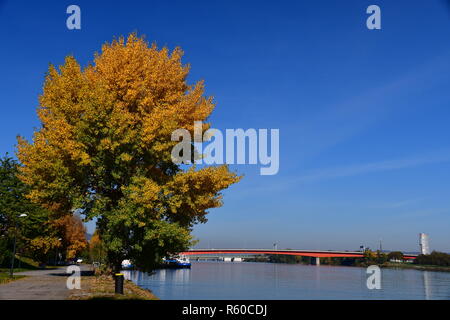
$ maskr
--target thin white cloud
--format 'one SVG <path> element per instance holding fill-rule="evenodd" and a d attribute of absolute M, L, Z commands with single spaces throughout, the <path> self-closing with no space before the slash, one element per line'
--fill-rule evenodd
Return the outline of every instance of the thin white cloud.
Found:
<path fill-rule="evenodd" d="M 263 183 L 247 186 L 237 193 L 231 193 L 226 196 L 233 200 L 243 199 L 248 200 L 249 197 L 262 197 L 268 194 L 273 194 L 283 192 L 287 189 L 292 188 L 296 188 L 305 183 L 356 176 L 375 172 L 379 172 L 413 168 L 426 165 L 450 162 L 450 150 L 443 150 L 425 155 L 420 155 L 399 159 L 360 164 L 327 168 L 316 169 L 299 176 L 287 178 L 274 176 L 269 184 Z M 386 204 L 386 207 L 401 207 L 410 204 L 414 201 L 418 201 L 423 199 L 417 199 L 415 200 L 409 200 Z"/>
<path fill-rule="evenodd" d="M 423 165 L 446 162 L 450 161 L 450 152 L 436 154 L 425 156 L 419 156 L 401 159 L 370 163 L 331 168 L 322 169 L 303 176 L 298 179 L 303 182 L 337 178 L 338 178 L 383 171 L 393 170 L 417 167 Z"/>

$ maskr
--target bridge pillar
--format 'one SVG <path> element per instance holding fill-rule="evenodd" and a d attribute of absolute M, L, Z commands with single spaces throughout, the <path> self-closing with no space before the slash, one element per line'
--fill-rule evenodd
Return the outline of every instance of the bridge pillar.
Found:
<path fill-rule="evenodd" d="M 320 258 L 318 257 L 312 257 L 311 260 L 311 264 L 313 265 L 320 266 Z"/>

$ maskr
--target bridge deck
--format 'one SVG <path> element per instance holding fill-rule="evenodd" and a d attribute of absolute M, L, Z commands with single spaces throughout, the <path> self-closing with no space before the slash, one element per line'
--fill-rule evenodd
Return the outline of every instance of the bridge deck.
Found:
<path fill-rule="evenodd" d="M 352 251 L 310 250 L 304 250 L 286 249 L 282 250 L 266 249 L 191 249 L 188 251 L 180 253 L 186 255 L 205 255 L 218 254 L 222 255 L 237 254 L 243 254 L 266 255 L 294 255 L 299 256 L 318 257 L 349 257 L 360 258 L 364 256 L 363 252 L 357 251 Z M 405 259 L 415 259 L 417 255 L 409 254 L 404 256 Z"/>

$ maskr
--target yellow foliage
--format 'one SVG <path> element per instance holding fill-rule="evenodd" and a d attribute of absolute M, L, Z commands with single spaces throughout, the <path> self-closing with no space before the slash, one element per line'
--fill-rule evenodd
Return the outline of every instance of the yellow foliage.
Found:
<path fill-rule="evenodd" d="M 67 215 L 55 221 L 54 220 L 54 225 L 61 230 L 61 232 L 63 235 L 63 242 L 65 246 L 66 250 L 66 258 L 71 259 L 75 258 L 79 254 L 88 246 L 88 243 L 85 236 L 86 230 L 80 218 L 76 216 L 72 215 Z"/>
<path fill-rule="evenodd" d="M 204 84 L 202 80 L 191 86 L 185 82 L 190 67 L 181 63 L 183 52 L 179 47 L 171 52 L 165 47 L 159 50 L 155 44 L 149 46 L 147 42 L 135 34 L 131 34 L 126 41 L 123 37 L 103 45 L 101 54 L 95 56 L 94 63 L 83 70 L 73 56 L 66 57 L 65 64 L 57 68 L 50 66 L 39 101 L 38 114 L 43 127 L 35 133 L 32 145 L 19 136 L 17 154 L 23 165 L 20 178 L 26 183 L 34 187 L 29 197 L 52 208 L 63 211 L 70 209 L 70 205 L 60 200 L 66 197 L 74 181 L 66 177 L 73 177 L 74 166 L 91 167 L 99 152 L 109 152 L 122 161 L 130 163 L 141 148 L 156 152 L 152 155 L 164 161 L 170 160 L 170 150 L 177 143 L 170 140 L 171 132 L 178 128 L 185 128 L 193 132 L 194 121 L 205 121 L 215 107 L 211 98 L 203 98 Z M 124 151 L 123 147 L 128 144 L 134 149 Z M 90 138 L 97 141 L 85 141 L 86 134 Z M 206 123 L 204 130 L 210 128 Z"/>
<path fill-rule="evenodd" d="M 102 238 L 116 254 L 116 265 L 125 245 L 131 251 L 150 251 L 155 246 L 150 240 L 157 229 L 168 234 L 178 235 L 177 242 L 165 241 L 173 247 L 181 248 L 188 238 L 175 226 L 168 226 L 163 223 L 176 222 L 178 227 L 187 230 L 193 223 L 206 221 L 207 209 L 222 206 L 221 191 L 241 179 L 235 173 L 230 172 L 227 166 L 207 167 L 197 170 L 193 167 L 186 171 L 171 161 L 171 150 L 178 142 L 170 140 L 173 130 L 184 128 L 194 134 L 194 122 L 207 120 L 214 108 L 213 97 L 204 97 L 204 81 L 190 84 L 186 81 L 190 66 L 182 64 L 183 51 L 177 47 L 171 52 L 165 47 L 160 49 L 154 44 L 150 45 L 141 37 L 131 33 L 126 40 L 122 37 L 103 45 L 100 53 L 96 54 L 93 62 L 83 69 L 73 56 L 66 57 L 64 65 L 58 67 L 50 66 L 46 76 L 37 112 L 42 125 L 40 129 L 35 132 L 31 143 L 18 136 L 17 155 L 21 162 L 20 179 L 32 188 L 28 197 L 55 212 L 57 217 L 63 217 L 74 208 L 82 210 L 88 219 L 97 217 Z M 72 224 L 62 218 L 62 223 L 71 230 L 72 226 L 77 226 L 74 235 L 66 236 L 69 242 L 68 257 L 74 256 L 85 246 L 78 223 Z M 138 244 L 130 243 L 132 237 L 141 237 L 134 239 Z M 203 133 L 209 128 L 209 124 L 204 124 Z M 155 229 L 142 231 L 144 227 Z"/>

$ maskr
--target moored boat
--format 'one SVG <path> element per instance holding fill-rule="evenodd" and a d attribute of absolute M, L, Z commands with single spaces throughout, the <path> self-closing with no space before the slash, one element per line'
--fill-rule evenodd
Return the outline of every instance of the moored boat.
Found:
<path fill-rule="evenodd" d="M 127 260 L 123 260 L 121 264 L 122 264 L 122 269 L 132 269 L 133 267 L 133 265 L 130 260 L 126 259 Z"/>
<path fill-rule="evenodd" d="M 177 257 L 163 258 L 163 260 L 162 267 L 169 268 L 190 268 L 191 266 L 190 260 L 187 257 L 183 256 L 179 256 L 181 257 Z"/>

